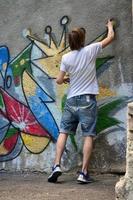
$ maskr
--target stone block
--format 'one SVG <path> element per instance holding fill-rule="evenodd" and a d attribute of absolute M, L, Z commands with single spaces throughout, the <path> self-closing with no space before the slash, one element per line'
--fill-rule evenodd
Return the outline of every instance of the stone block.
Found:
<path fill-rule="evenodd" d="M 130 141 L 129 139 L 127 147 L 127 152 L 130 152 L 131 151 L 132 153 L 133 149 L 133 141 Z"/>
<path fill-rule="evenodd" d="M 129 114 L 133 116 L 133 102 L 132 102 L 128 104 L 128 114 Z"/>
<path fill-rule="evenodd" d="M 127 141 L 133 141 L 133 132 L 130 131 L 127 136 Z"/>
<path fill-rule="evenodd" d="M 132 132 L 128 134 L 133 134 L 133 121 L 133 117 L 130 117 L 128 120 L 128 130 L 131 131 L 132 131 Z"/>

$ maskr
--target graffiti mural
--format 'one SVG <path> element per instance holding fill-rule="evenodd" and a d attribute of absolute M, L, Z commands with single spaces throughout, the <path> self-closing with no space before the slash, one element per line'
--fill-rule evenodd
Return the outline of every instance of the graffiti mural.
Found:
<path fill-rule="evenodd" d="M 21 152 L 24 145 L 28 151 L 34 154 L 42 153 L 50 142 L 56 142 L 58 137 L 59 127 L 61 112 L 63 110 L 66 96 L 65 93 L 68 85 L 59 86 L 54 83 L 58 73 L 62 55 L 66 53 L 70 50 L 66 39 L 68 30 L 69 20 L 68 16 L 63 16 L 60 20 L 60 24 L 62 28 L 62 34 L 59 42 L 58 43 L 50 25 L 46 26 L 45 31 L 45 38 L 42 40 L 32 34 L 31 30 L 27 29 L 23 30 L 23 36 L 30 41 L 27 47 L 20 52 L 14 59 L 11 59 L 8 47 L 4 46 L 0 46 L 0 162 L 11 160 L 17 157 Z M 120 122 L 116 119 L 108 117 L 109 113 L 121 103 L 121 100 L 117 99 L 112 99 L 107 103 L 99 106 L 99 115 L 97 125 L 97 131 L 98 133 L 109 127 L 119 123 Z M 98 76 L 110 66 L 109 60 L 113 59 L 113 56 L 107 56 L 102 58 L 97 58 L 96 62 L 97 74 Z M 98 99 L 109 97 L 114 97 L 117 95 L 108 88 L 100 84 L 100 94 Z M 99 41 L 105 37 L 107 31 L 105 31 L 97 37 L 92 42 Z M 71 142 L 77 150 L 77 145 L 74 136 L 71 136 Z"/>

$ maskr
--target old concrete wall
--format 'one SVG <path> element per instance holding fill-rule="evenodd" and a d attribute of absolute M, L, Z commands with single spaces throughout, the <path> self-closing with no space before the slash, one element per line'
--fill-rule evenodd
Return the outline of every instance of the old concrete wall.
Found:
<path fill-rule="evenodd" d="M 55 154 L 55 145 L 58 135 L 58 131 L 61 114 L 61 106 L 62 98 L 66 90 L 66 86 L 57 87 L 53 78 L 58 74 L 61 56 L 69 50 L 65 41 L 65 35 L 68 30 L 73 27 L 80 26 L 85 27 L 87 31 L 86 44 L 96 41 L 96 38 L 100 40 L 100 35 L 103 36 L 106 29 L 105 24 L 108 18 L 113 17 L 117 20 L 116 37 L 114 42 L 104 50 L 97 62 L 97 71 L 100 88 L 100 94 L 98 98 L 99 114 L 97 129 L 98 135 L 95 144 L 94 154 L 92 158 L 91 168 L 94 170 L 107 171 L 125 171 L 126 129 L 126 104 L 132 100 L 133 88 L 133 72 L 132 68 L 133 58 L 132 38 L 131 27 L 132 14 L 131 9 L 131 0 L 127 1 L 93 0 L 86 1 L 66 0 L 20 0 L 16 1 L 10 0 L 0 0 L 0 25 L 1 29 L 0 34 L 0 71 L 0 93 L 1 91 L 0 101 L 0 169 L 9 170 L 34 170 L 49 171 L 51 165 Z M 69 169 L 81 163 L 82 147 L 82 139 L 80 134 L 74 138 L 69 138 L 67 146 L 67 150 L 64 154 L 62 162 L 65 169 Z M 52 26 L 52 36 L 58 42 L 53 41 L 44 30 L 47 25 Z M 61 25 L 60 20 L 65 14 L 70 19 L 68 24 Z M 119 167 L 118 160 L 124 164 Z M 110 151 L 114 155 L 110 160 Z M 43 44 L 45 39 L 48 45 Z"/>

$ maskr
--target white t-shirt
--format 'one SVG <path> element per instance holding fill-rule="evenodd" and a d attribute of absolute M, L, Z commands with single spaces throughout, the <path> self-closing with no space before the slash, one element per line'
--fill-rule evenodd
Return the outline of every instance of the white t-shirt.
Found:
<path fill-rule="evenodd" d="M 98 94 L 99 92 L 97 80 L 96 75 L 96 69 L 95 64 L 97 55 L 101 52 L 102 48 L 102 46 L 100 42 L 97 42 L 80 49 L 81 50 L 74 50 L 62 56 L 61 67 L 60 65 L 60 70 L 65 72 L 69 74 L 70 81 L 69 90 L 68 88 L 67 98 L 70 98 L 78 95 L 87 94 Z"/>

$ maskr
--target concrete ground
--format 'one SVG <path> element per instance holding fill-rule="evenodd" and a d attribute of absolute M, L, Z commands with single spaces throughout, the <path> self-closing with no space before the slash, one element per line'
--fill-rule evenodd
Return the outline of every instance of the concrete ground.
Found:
<path fill-rule="evenodd" d="M 119 179 L 120 177 L 115 175 L 103 174 L 93 174 L 93 178 L 95 178 L 95 182 L 94 182 L 90 184 L 82 185 L 77 183 L 76 180 L 75 172 L 71 172 L 65 173 L 59 178 L 59 182 L 55 184 L 47 182 L 47 176 L 49 175 L 42 173 L 19 173 L 11 174 L 13 173 L 0 172 L 0 200 L 115 200 L 115 195 L 114 188 L 116 183 Z"/>

